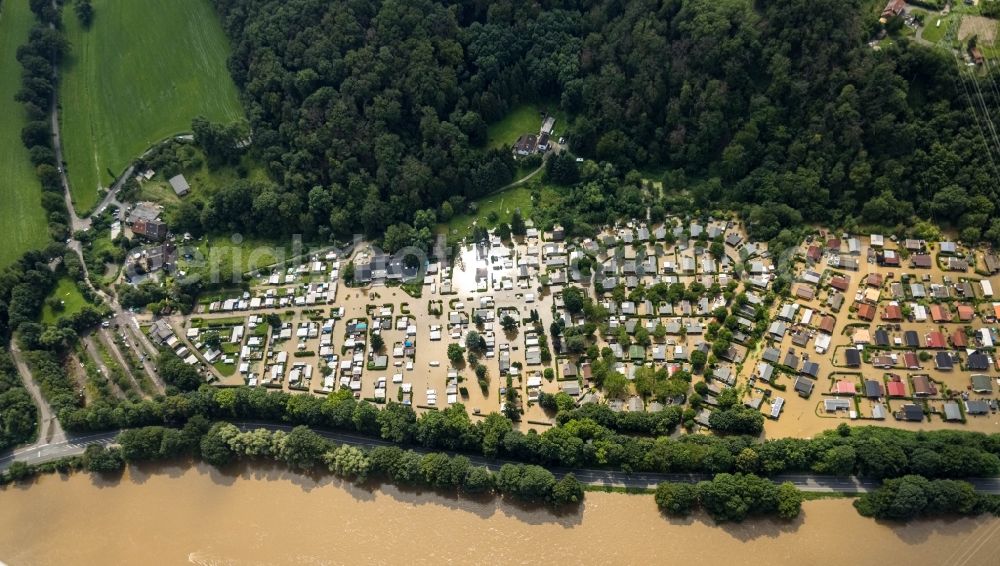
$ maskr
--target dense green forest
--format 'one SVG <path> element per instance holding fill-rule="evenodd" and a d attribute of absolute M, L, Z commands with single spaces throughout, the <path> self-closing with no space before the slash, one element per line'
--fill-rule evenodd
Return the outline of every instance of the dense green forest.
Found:
<path fill-rule="evenodd" d="M 704 210 L 724 202 L 741 207 L 757 237 L 772 238 L 783 228 L 809 220 L 842 225 L 905 225 L 914 214 L 965 229 L 962 236 L 1000 238 L 1000 224 L 991 230 L 996 171 L 971 105 L 981 105 L 970 74 L 962 74 L 952 55 L 902 41 L 877 52 L 865 43 L 879 27 L 871 2 L 860 0 L 505 0 L 491 3 L 484 0 L 213 0 L 235 48 L 229 64 L 250 118 L 255 156 L 267 166 L 276 183 L 239 184 L 204 203 L 189 202 L 186 216 L 206 226 L 341 235 L 360 229 L 379 236 L 389 224 L 413 221 L 415 211 L 429 209 L 443 220 L 459 205 L 511 181 L 515 167 L 506 152 L 486 149 L 486 127 L 521 101 L 555 100 L 572 122 L 565 126 L 574 153 L 611 164 L 610 174 L 591 175 L 597 196 L 618 196 L 628 171 L 662 171 L 668 194 L 682 192 L 691 206 Z M 1000 93 L 981 77 L 983 104 L 994 107 Z M 1000 151 L 984 121 L 991 151 Z"/>

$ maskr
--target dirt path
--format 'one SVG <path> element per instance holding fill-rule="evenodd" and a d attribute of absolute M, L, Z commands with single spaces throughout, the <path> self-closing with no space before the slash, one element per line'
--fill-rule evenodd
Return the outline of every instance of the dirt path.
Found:
<path fill-rule="evenodd" d="M 38 385 L 34 380 L 18 346 L 13 340 L 10 345 L 10 350 L 23 384 L 33 399 L 39 410 L 39 432 L 37 441 L 27 448 L 46 445 L 52 443 L 65 441 L 66 435 L 60 423 L 42 394 Z"/>

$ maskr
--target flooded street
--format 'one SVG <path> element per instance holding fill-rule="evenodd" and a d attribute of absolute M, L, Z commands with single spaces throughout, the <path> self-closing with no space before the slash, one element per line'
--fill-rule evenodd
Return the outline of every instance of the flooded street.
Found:
<path fill-rule="evenodd" d="M 104 483 L 82 473 L 67 478 L 48 475 L 29 487 L 9 487 L 0 493 L 0 561 L 12 566 L 35 564 L 335 564 L 530 563 L 631 564 L 699 562 L 737 564 L 934 564 L 938 565 L 997 564 L 996 544 L 1000 537 L 1000 519 L 924 521 L 905 526 L 883 524 L 858 516 L 848 499 L 805 502 L 801 518 L 792 524 L 758 521 L 720 528 L 704 517 L 672 522 L 658 514 L 652 496 L 588 493 L 584 507 L 562 516 L 492 500 L 484 502 L 400 490 L 387 486 L 370 491 L 329 479 L 317 481 L 287 472 L 258 468 L 227 476 L 207 467 L 159 468 L 154 474 L 132 470 L 118 482 Z"/>

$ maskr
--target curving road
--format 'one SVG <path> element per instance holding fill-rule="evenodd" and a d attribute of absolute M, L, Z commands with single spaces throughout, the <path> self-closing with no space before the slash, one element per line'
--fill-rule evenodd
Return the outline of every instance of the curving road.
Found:
<path fill-rule="evenodd" d="M 617 470 L 552 468 L 552 472 L 558 476 L 571 472 L 582 482 L 591 486 L 639 489 L 654 489 L 658 483 L 665 481 L 692 483 L 712 479 L 712 474 L 629 473 Z M 74 437 L 47 445 L 26 447 L 0 458 L 0 470 L 6 469 L 13 461 L 23 461 L 32 465 L 63 457 L 81 454 L 88 444 L 113 444 L 120 430 Z M 790 482 L 801 491 L 835 493 L 863 493 L 876 489 L 880 482 L 873 480 L 854 477 L 836 477 L 811 474 L 784 474 L 768 478 L 777 483 Z M 318 434 L 331 442 L 369 448 L 380 446 L 393 446 L 390 442 L 360 435 L 326 430 L 314 430 Z M 1000 494 L 1000 478 L 971 478 L 966 480 L 980 493 Z M 499 470 L 502 465 L 508 463 L 515 464 L 519 462 L 466 454 L 472 464 L 486 467 L 493 471 Z M 259 428 L 288 431 L 294 429 L 291 425 L 257 422 L 233 422 L 243 431 Z M 411 447 L 418 452 L 432 452 L 422 447 Z"/>

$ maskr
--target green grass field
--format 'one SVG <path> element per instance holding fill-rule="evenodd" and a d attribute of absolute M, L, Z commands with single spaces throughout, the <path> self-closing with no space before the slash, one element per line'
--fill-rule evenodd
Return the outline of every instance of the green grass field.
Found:
<path fill-rule="evenodd" d="M 515 210 L 520 209 L 523 218 L 527 219 L 531 217 L 534 206 L 530 195 L 536 186 L 532 184 L 514 187 L 476 201 L 478 208 L 476 215 L 464 214 L 454 216 L 449 222 L 438 225 L 437 232 L 453 235 L 462 238 L 466 237 L 471 231 L 474 221 L 491 228 L 498 222 L 509 223 Z M 548 201 L 557 196 L 557 191 L 553 188 L 543 185 L 539 187 L 543 201 Z M 497 212 L 497 221 L 491 223 L 488 219 L 491 212 Z M 535 183 L 534 178 L 530 183 Z"/>
<path fill-rule="evenodd" d="M 63 309 L 58 312 L 54 311 L 48 304 L 44 305 L 42 313 L 42 321 L 49 324 L 54 323 L 61 317 L 74 315 L 80 311 L 88 303 L 79 290 L 73 280 L 63 276 L 58 282 L 57 286 L 51 295 L 57 298 L 63 302 Z"/>
<path fill-rule="evenodd" d="M 230 45 L 208 0 L 93 0 L 95 18 L 90 30 L 82 30 L 72 9 L 64 10 L 64 21 L 72 49 L 64 67 L 60 95 L 63 144 L 75 204 L 78 210 L 87 211 L 98 201 L 98 186 L 106 186 L 136 157 L 155 142 L 172 135 L 190 130 L 191 119 L 201 114 L 214 121 L 231 122 L 243 116 L 236 89 L 225 66 Z"/>
<path fill-rule="evenodd" d="M 566 127 L 566 117 L 562 112 L 557 110 L 557 103 L 547 104 L 525 103 L 514 108 L 501 120 L 492 124 L 488 128 L 488 147 L 510 147 L 522 135 L 526 133 L 538 133 L 542 123 L 541 111 L 544 107 L 550 111 L 555 110 L 556 122 L 554 130 L 557 134 Z"/>
<path fill-rule="evenodd" d="M 8 266 L 26 250 L 43 247 L 48 240 L 47 221 L 40 203 L 41 187 L 36 177 L 27 152 L 20 140 L 20 131 L 26 121 L 22 106 L 13 99 L 21 83 L 21 68 L 16 59 L 16 49 L 25 42 L 34 19 L 26 2 L 6 1 L 0 9 L 0 173 L 0 238 L 4 238 L 0 250 L 0 268 Z"/>
<path fill-rule="evenodd" d="M 925 26 L 922 35 L 923 39 L 933 43 L 937 43 L 942 40 L 952 24 L 953 20 L 951 16 L 941 16 L 938 14 L 930 14 L 925 17 Z M 941 20 L 940 25 L 937 25 L 938 20 Z"/>

